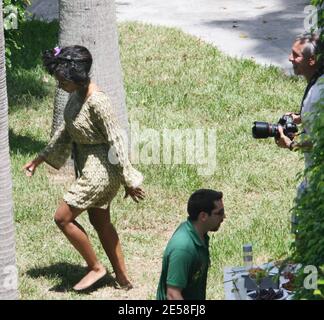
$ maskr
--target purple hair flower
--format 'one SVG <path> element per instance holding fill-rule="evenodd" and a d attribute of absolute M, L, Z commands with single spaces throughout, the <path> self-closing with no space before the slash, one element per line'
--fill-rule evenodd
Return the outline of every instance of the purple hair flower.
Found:
<path fill-rule="evenodd" d="M 61 48 L 57 47 L 55 47 L 54 50 L 54 55 L 55 57 L 59 55 L 61 51 Z"/>

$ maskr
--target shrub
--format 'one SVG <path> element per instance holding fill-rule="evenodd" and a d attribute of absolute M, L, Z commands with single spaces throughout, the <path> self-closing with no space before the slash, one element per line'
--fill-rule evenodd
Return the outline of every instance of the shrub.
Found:
<path fill-rule="evenodd" d="M 296 200 L 296 206 L 292 209 L 298 220 L 298 232 L 293 246 L 294 250 L 294 257 L 295 261 L 301 263 L 304 267 L 308 265 L 312 265 L 316 266 L 318 272 L 317 289 L 308 289 L 304 287 L 304 282 L 306 274 L 301 270 L 297 278 L 297 285 L 298 289 L 294 299 L 324 299 L 324 91 L 320 99 L 317 104 L 317 109 L 314 126 L 309 138 L 313 141 L 312 155 L 313 163 L 304 174 L 308 175 L 309 187 L 306 192 L 300 198 Z M 318 21 L 322 48 L 324 43 L 324 36 L 323 32 L 324 24 L 324 0 L 315 0 L 310 3 L 319 7 Z"/>
<path fill-rule="evenodd" d="M 5 36 L 6 64 L 9 69 L 12 65 L 11 60 L 12 52 L 15 50 L 19 50 L 23 47 L 23 43 L 16 40 L 20 32 L 19 24 L 25 21 L 25 11 L 26 7 L 30 4 L 30 0 L 3 0 L 4 30 Z"/>

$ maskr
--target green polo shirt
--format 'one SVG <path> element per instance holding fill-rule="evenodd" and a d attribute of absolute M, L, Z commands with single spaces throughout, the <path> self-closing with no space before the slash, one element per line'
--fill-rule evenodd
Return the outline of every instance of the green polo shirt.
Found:
<path fill-rule="evenodd" d="M 167 285 L 183 289 L 182 291 L 182 295 L 185 300 L 204 300 L 206 296 L 206 287 L 208 268 L 210 263 L 209 256 L 209 238 L 206 233 L 204 244 L 200 238 L 192 222 L 188 219 L 179 226 L 169 241 L 163 256 L 162 267 L 162 271 L 157 291 L 157 300 L 167 300 Z"/>

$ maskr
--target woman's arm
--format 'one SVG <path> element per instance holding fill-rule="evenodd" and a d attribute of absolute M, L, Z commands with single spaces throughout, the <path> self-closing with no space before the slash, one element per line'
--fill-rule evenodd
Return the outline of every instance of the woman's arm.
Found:
<path fill-rule="evenodd" d="M 26 170 L 26 175 L 31 176 L 34 174 L 37 167 L 44 162 L 48 163 L 50 165 L 56 169 L 58 169 L 63 166 L 63 165 L 71 153 L 71 139 L 67 131 L 64 122 L 60 127 L 55 133 L 51 139 L 49 143 L 39 154 L 35 159 L 29 162 L 23 166 L 23 169 Z"/>
<path fill-rule="evenodd" d="M 127 142 L 127 133 L 122 131 L 114 114 L 109 100 L 107 96 L 103 95 L 88 103 L 91 103 L 92 120 L 99 129 L 110 147 L 108 154 L 108 159 L 112 165 L 118 166 L 119 172 L 121 177 L 121 181 L 125 188 L 125 197 L 131 196 L 133 200 L 137 202 L 145 197 L 144 191 L 140 188 L 143 178 L 142 174 L 134 168 L 130 162 L 128 155 Z"/>
<path fill-rule="evenodd" d="M 61 125 L 56 131 L 47 146 L 39 153 L 38 157 L 43 159 L 44 161 L 57 170 L 61 168 L 71 154 L 71 150 L 72 140 L 66 128 L 64 120 Z"/>

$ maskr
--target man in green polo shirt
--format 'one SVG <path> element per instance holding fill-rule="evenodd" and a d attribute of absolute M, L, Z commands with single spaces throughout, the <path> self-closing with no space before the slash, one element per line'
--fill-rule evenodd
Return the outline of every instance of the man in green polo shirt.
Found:
<path fill-rule="evenodd" d="M 209 253 L 209 238 L 207 234 L 210 231 L 217 231 L 225 218 L 222 192 L 206 189 L 201 189 L 196 191 L 190 196 L 187 207 L 188 215 L 188 219 L 179 226 L 169 241 L 163 256 L 162 267 L 162 271 L 157 291 L 157 300 L 204 300 L 206 296 L 206 286 L 208 269 L 210 264 Z"/>

